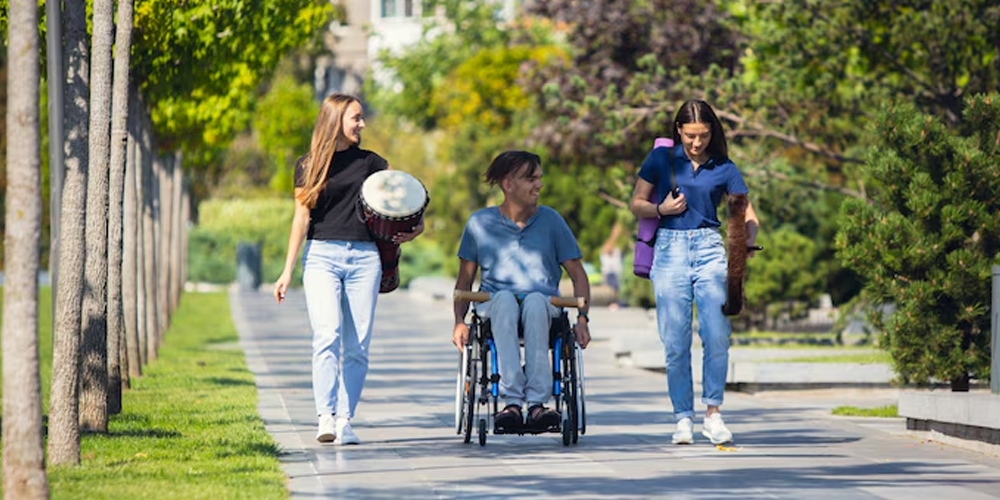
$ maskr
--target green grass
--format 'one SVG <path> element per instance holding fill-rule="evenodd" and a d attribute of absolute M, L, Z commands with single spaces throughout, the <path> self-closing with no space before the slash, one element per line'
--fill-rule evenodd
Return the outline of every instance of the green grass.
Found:
<path fill-rule="evenodd" d="M 257 411 L 254 379 L 237 344 L 237 334 L 231 321 L 227 295 L 223 293 L 185 294 L 161 349 L 159 359 L 146 366 L 142 377 L 132 380 L 132 387 L 123 393 L 123 413 L 110 417 L 108 434 L 85 434 L 81 441 L 82 465 L 75 467 L 49 467 L 48 474 L 52 498 L 67 499 L 128 498 L 159 499 L 282 499 L 288 497 L 275 443 L 265 430 Z M 41 356 L 51 359 L 51 346 Z"/>
<path fill-rule="evenodd" d="M 785 333 L 762 331 L 755 331 L 751 332 L 733 332 L 731 339 L 733 347 L 746 348 L 798 348 L 807 347 L 825 348 L 836 346 L 837 335 L 831 332 L 823 333 Z"/>
<path fill-rule="evenodd" d="M 798 362 L 821 363 L 853 363 L 864 364 L 891 363 L 891 357 L 888 352 L 882 351 L 873 351 L 872 352 L 819 356 L 812 356 L 788 358 L 779 358 L 770 361 L 773 362 Z"/>
<path fill-rule="evenodd" d="M 872 408 L 862 408 L 851 406 L 843 406 L 832 409 L 832 415 L 870 417 L 889 418 L 898 417 L 898 407 L 894 404 Z"/>

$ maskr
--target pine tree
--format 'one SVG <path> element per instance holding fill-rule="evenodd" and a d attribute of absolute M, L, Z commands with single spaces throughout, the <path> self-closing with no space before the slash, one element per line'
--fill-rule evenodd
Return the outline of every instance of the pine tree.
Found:
<path fill-rule="evenodd" d="M 893 304 L 896 308 L 890 315 L 872 314 L 873 324 L 882 331 L 882 345 L 888 349 L 903 383 L 927 384 L 936 381 L 950 381 L 954 390 L 967 390 L 969 378 L 987 379 L 989 370 L 991 264 L 997 263 L 1000 250 L 1000 94 L 977 95 L 967 100 L 962 122 L 953 130 L 938 119 L 918 112 L 912 104 L 899 104 L 882 109 L 871 130 L 881 141 L 868 157 L 864 175 L 873 195 L 869 201 L 849 200 L 842 207 L 841 225 L 836 241 L 842 263 L 864 277 L 867 297 L 876 304 Z"/>

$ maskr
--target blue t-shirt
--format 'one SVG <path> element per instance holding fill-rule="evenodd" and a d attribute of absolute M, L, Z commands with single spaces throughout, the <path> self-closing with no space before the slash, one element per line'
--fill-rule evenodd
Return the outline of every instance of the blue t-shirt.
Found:
<path fill-rule="evenodd" d="M 672 149 L 664 147 L 655 148 L 648 154 L 639 171 L 639 177 L 652 184 L 658 200 L 663 200 L 672 188 L 671 183 L 669 155 L 673 155 L 673 167 L 680 192 L 686 196 L 687 208 L 682 214 L 664 216 L 659 223 L 660 228 L 686 230 L 721 226 L 716 210 L 724 194 L 748 194 L 748 189 L 737 167 L 731 160 L 712 158 L 695 170 L 692 169 L 692 163 L 684 151 L 683 146 L 678 145 Z"/>
<path fill-rule="evenodd" d="M 518 294 L 540 292 L 550 296 L 558 295 L 559 282 L 562 275 L 561 263 L 582 257 L 581 251 L 571 230 L 561 215 L 547 206 L 540 206 L 522 229 L 503 215 L 497 207 L 484 208 L 472 214 L 465 227 L 457 254 L 460 259 L 477 263 L 481 270 L 480 289 L 489 293 L 505 290 Z"/>

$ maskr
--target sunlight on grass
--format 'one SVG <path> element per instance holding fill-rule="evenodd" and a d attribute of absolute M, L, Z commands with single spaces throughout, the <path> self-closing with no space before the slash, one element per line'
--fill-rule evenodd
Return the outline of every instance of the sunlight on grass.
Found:
<path fill-rule="evenodd" d="M 831 414 L 842 416 L 853 416 L 868 417 L 889 418 L 898 417 L 898 407 L 894 404 L 872 408 L 861 408 L 853 406 L 841 406 L 833 409 Z"/>
<path fill-rule="evenodd" d="M 257 411 L 257 396 L 253 374 L 248 369 L 231 318 L 226 292 L 204 294 L 186 293 L 168 331 L 158 359 L 145 367 L 143 376 L 132 380 L 132 387 L 123 393 L 123 413 L 110 417 L 108 434 L 85 434 L 81 440 L 82 464 L 77 467 L 50 467 L 48 473 L 52 498 L 68 499 L 128 498 L 161 499 L 195 498 L 226 499 L 232 498 L 287 499 L 286 478 L 280 466 L 277 446 L 265 429 Z M 51 346 L 43 347 L 41 357 L 51 361 Z M 47 373 L 52 363 L 42 362 Z M 43 377 L 47 395 L 48 377 Z"/>
<path fill-rule="evenodd" d="M 814 348 L 821 349 L 833 347 L 843 348 L 851 346 L 838 345 L 836 334 L 831 332 L 821 333 L 788 333 L 765 331 L 752 331 L 748 332 L 734 332 L 731 337 L 731 343 L 734 348 L 798 349 L 803 348 Z"/>
<path fill-rule="evenodd" d="M 849 363 L 866 364 L 891 363 L 891 356 L 886 351 L 875 351 L 873 352 L 843 354 L 823 356 L 812 356 L 788 358 L 776 359 L 770 361 L 772 362 L 798 362 L 821 363 Z"/>

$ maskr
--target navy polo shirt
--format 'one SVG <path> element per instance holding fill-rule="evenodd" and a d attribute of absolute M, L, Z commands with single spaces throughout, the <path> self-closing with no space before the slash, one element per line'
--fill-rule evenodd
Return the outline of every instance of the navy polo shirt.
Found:
<path fill-rule="evenodd" d="M 720 205 L 723 194 L 748 194 L 748 189 L 737 167 L 731 160 L 712 158 L 700 166 L 696 171 L 692 169 L 692 163 L 685 153 L 682 144 L 673 148 L 661 147 L 653 149 L 647 156 L 640 169 L 638 176 L 653 185 L 658 200 L 663 200 L 671 189 L 670 165 L 669 158 L 673 154 L 673 167 L 680 192 L 686 196 L 687 208 L 682 214 L 664 216 L 659 223 L 660 228 L 686 230 L 721 226 L 716 209 Z"/>

